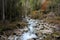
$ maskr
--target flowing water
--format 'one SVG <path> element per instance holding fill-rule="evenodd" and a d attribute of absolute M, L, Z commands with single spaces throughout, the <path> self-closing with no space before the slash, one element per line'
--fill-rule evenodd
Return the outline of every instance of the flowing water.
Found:
<path fill-rule="evenodd" d="M 36 20 L 27 18 L 28 26 L 28 32 L 25 32 L 22 36 L 21 40 L 26 40 L 34 38 L 38 38 L 37 37 L 34 32 L 34 26 L 36 26 L 37 22 Z"/>
<path fill-rule="evenodd" d="M 28 17 L 25 18 L 28 23 L 28 28 L 27 29 L 28 31 L 23 33 L 21 36 L 14 36 L 13 39 L 10 35 L 10 38 L 7 39 L 14 40 L 26 40 L 35 38 L 35 39 L 39 37 L 35 34 L 37 29 L 38 30 L 44 35 L 39 35 L 42 36 L 38 38 L 41 38 L 39 40 L 43 38 L 44 37 L 45 37 L 44 33 L 48 33 L 49 34 L 53 32 L 52 28 L 51 27 L 53 26 L 49 25 L 47 24 L 49 23 L 43 23 L 43 20 L 32 19 Z M 35 29 L 35 27 L 36 27 L 36 28 Z"/>

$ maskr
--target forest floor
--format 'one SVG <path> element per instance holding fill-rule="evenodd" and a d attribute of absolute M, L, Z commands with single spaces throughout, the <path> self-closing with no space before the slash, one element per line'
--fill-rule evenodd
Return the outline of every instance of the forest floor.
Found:
<path fill-rule="evenodd" d="M 19 25 L 20 27 L 24 28 L 25 26 L 27 26 L 27 23 L 25 21 L 14 21 L 14 22 L 9 22 L 10 21 L 2 22 L 2 21 L 0 21 L 0 32 L 5 32 L 6 33 L 6 35 L 10 35 L 10 31 L 11 31 L 11 34 L 13 30 L 19 28 Z M 56 27 L 58 27 L 59 28 L 59 31 L 58 31 L 54 33 L 54 37 L 58 33 L 60 37 L 60 16 L 56 16 L 51 14 L 45 14 L 45 15 L 41 15 L 43 20 L 46 22 L 51 24 L 58 25 Z M 35 15 L 34 17 L 37 16 Z M 45 16 L 46 16 L 46 17 Z M 45 17 L 45 18 L 44 18 Z M 39 19 L 40 19 L 40 18 Z"/>

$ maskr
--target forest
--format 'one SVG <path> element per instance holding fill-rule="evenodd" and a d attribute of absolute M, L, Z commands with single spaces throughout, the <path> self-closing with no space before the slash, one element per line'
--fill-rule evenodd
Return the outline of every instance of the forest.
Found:
<path fill-rule="evenodd" d="M 0 0 L 0 35 L 3 35 L 4 36 L 6 35 L 8 38 L 10 35 L 13 34 L 13 29 L 15 31 L 17 29 L 21 28 L 22 29 L 22 28 L 25 28 L 25 26 L 28 26 L 29 25 L 28 22 L 26 21 L 26 17 L 30 17 L 32 19 L 36 20 L 37 19 L 37 20 L 43 20 L 43 23 L 45 22 L 47 22 L 47 23 L 56 26 L 53 33 L 52 34 L 47 35 L 48 37 L 45 38 L 45 40 L 60 40 L 60 0 Z M 1 39 L 1 37 L 0 37 L 1 40 L 9 40 L 7 38 L 6 39 L 4 39 L 3 38 Z M 40 40 L 40 39 L 36 39 L 36 40 Z M 55 36 L 58 36 L 58 37 L 55 37 Z M 44 38 L 42 40 L 44 40 Z M 26 38 L 25 40 L 27 40 Z M 39 32 L 40 32 L 40 29 Z M 24 31 L 26 31 L 24 30 Z M 52 38 L 52 37 L 54 37 Z M 43 25 L 43 24 L 42 24 Z M 58 31 L 57 30 L 58 30 Z M 12 32 L 12 33 L 11 32 Z M 10 34 L 11 33 L 11 34 Z M 17 33 L 16 33 L 17 34 Z M 59 38 L 59 39 L 58 38 Z M 10 39 L 11 40 L 11 39 Z M 15 40 L 15 39 L 14 40 Z M 20 40 L 20 39 L 19 39 Z M 24 40 L 24 39 L 23 39 Z M 32 39 L 31 39 L 32 40 Z"/>

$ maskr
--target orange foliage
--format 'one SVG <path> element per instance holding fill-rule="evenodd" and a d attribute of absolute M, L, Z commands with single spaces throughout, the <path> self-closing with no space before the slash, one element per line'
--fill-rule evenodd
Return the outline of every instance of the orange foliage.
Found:
<path fill-rule="evenodd" d="M 49 1 L 45 0 L 46 1 L 42 4 L 41 9 L 41 10 L 45 11 L 47 7 L 47 2 Z"/>
<path fill-rule="evenodd" d="M 32 11 L 31 14 L 32 19 L 33 18 L 37 18 L 38 15 L 38 11 L 34 10 L 36 11 Z"/>

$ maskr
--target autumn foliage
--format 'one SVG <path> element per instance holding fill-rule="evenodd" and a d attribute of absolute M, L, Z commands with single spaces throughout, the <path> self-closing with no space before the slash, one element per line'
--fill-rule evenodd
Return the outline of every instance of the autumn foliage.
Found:
<path fill-rule="evenodd" d="M 45 11 L 47 7 L 47 2 L 49 1 L 45 0 L 42 5 L 41 8 L 41 10 Z"/>

